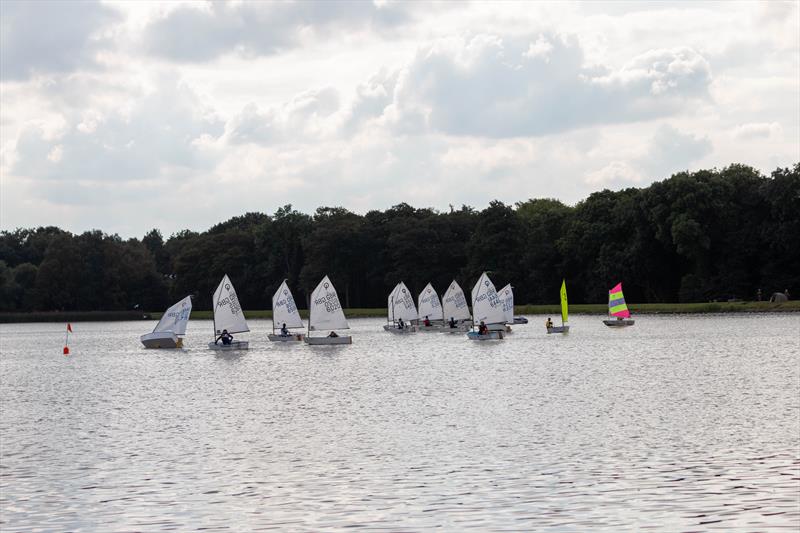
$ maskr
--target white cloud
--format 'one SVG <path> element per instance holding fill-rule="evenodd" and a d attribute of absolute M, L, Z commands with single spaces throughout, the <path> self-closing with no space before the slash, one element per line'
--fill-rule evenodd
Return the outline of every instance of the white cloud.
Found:
<path fill-rule="evenodd" d="M 2 16 L 0 20 L 0 80 L 23 80 L 33 75 L 73 71 L 78 68 L 94 68 L 98 67 L 97 54 L 106 39 L 103 30 L 119 20 L 118 12 L 95 1 L 81 2 L 79 7 L 64 1 L 50 0 L 24 1 L 20 0 L 7 0 L 2 3 Z"/>
<path fill-rule="evenodd" d="M 248 210 L 268 211 L 289 202 L 308 213 L 320 205 L 341 205 L 360 212 L 405 202 L 442 208 L 463 203 L 481 207 L 494 198 L 511 203 L 531 197 L 556 197 L 574 203 L 600 187 L 643 186 L 681 170 L 746 163 L 767 171 L 796 162 L 800 143 L 800 27 L 797 3 L 480 3 L 468 4 L 248 2 L 81 4 L 83 12 L 67 1 L 51 4 L 5 1 L 0 12 L 3 72 L 0 78 L 0 227 L 56 224 L 75 231 L 95 227 L 132 236 L 158 225 L 166 234 L 182 228 L 200 229 Z"/>
<path fill-rule="evenodd" d="M 741 124 L 734 128 L 731 134 L 735 139 L 754 139 L 776 137 L 780 136 L 783 132 L 781 125 L 777 122 L 765 123 L 753 123 Z"/>

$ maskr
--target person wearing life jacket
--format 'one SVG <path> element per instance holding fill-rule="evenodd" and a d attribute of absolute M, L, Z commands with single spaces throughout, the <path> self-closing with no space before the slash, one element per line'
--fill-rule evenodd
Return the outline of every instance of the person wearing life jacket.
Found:
<path fill-rule="evenodd" d="M 223 345 L 229 345 L 231 344 L 233 340 L 233 336 L 232 335 L 228 333 L 227 329 L 223 329 L 223 330 L 219 337 L 215 340 L 215 344 L 216 344 L 221 340 Z"/>

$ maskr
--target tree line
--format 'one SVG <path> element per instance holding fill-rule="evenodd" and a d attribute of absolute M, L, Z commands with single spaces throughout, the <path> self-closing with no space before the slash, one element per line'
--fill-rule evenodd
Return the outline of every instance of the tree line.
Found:
<path fill-rule="evenodd" d="M 695 302 L 735 298 L 754 299 L 759 288 L 766 295 L 787 289 L 796 295 L 800 286 L 800 162 L 792 168 L 778 168 L 768 177 L 745 165 L 680 173 L 647 187 L 597 192 L 572 207 L 553 199 L 532 199 L 509 205 L 494 200 L 483 211 L 464 206 L 444 212 L 402 204 L 360 215 L 341 207 L 320 207 L 310 216 L 285 205 L 273 214 L 247 213 L 218 224 L 203 232 L 184 230 L 165 239 L 157 228 L 140 238 L 125 239 L 96 230 L 76 235 L 53 226 L 0 232 L 0 311 L 159 310 L 190 293 L 196 309 L 210 309 L 212 291 L 226 272 L 232 279 L 245 309 L 270 309 L 272 294 L 285 278 L 301 307 L 323 274 L 329 275 L 346 307 L 385 307 L 388 293 L 400 279 L 416 294 L 430 281 L 441 295 L 454 278 L 468 292 L 482 271 L 488 271 L 496 285 L 513 284 L 516 304 L 556 303 L 561 279 L 566 278 L 571 303 L 605 302 L 610 286 L 622 280 L 628 302 Z"/>

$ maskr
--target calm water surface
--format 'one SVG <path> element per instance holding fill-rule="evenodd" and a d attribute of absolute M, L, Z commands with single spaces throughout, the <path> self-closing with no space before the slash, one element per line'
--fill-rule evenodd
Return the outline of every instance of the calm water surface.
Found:
<path fill-rule="evenodd" d="M 726 531 L 798 530 L 800 526 L 800 314 L 765 314 L 733 316 L 639 316 L 633 329 L 609 330 L 596 317 L 575 316 L 569 336 L 544 335 L 544 317 L 536 316 L 502 342 L 478 343 L 434 332 L 401 337 L 381 331 L 382 320 L 352 320 L 354 345 L 337 347 L 279 346 L 266 341 L 270 322 L 251 320 L 251 351 L 219 354 L 206 350 L 211 322 L 191 321 L 185 351 L 142 350 L 137 338 L 154 325 L 146 322 L 74 324 L 71 357 L 61 355 L 64 324 L 0 324 L 0 529 L 4 531 L 248 531 L 252 530 L 315 531 L 358 527 L 368 530 L 584 531 L 589 530 Z"/>

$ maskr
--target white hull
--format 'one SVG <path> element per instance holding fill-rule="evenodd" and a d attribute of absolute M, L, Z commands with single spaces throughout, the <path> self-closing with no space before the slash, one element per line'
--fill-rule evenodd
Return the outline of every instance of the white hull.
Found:
<path fill-rule="evenodd" d="M 634 325 L 635 320 L 631 319 L 624 319 L 620 320 L 614 319 L 607 320 L 603 320 L 603 322 L 606 326 L 613 327 L 625 327 Z"/>
<path fill-rule="evenodd" d="M 569 325 L 565 325 L 567 326 L 556 326 L 548 328 L 547 327 L 547 332 L 548 334 L 561 333 L 568 333 L 569 331 Z"/>
<path fill-rule="evenodd" d="M 513 324 L 526 324 L 528 323 L 528 319 L 526 317 L 522 316 L 514 316 L 513 320 Z"/>
<path fill-rule="evenodd" d="M 504 333 L 501 331 L 490 331 L 485 334 L 480 334 L 477 332 L 472 331 L 467 334 L 468 339 L 481 341 L 488 340 L 498 340 L 504 338 Z"/>
<path fill-rule="evenodd" d="M 220 341 L 219 343 L 210 342 L 208 345 L 209 349 L 219 351 L 247 350 L 249 347 L 249 341 L 234 341 L 230 344 L 224 344 Z"/>
<path fill-rule="evenodd" d="M 402 334 L 412 333 L 417 331 L 417 326 L 407 326 L 401 329 L 394 325 L 387 324 L 383 326 L 383 330 L 391 333 Z"/>
<path fill-rule="evenodd" d="M 352 336 L 346 336 L 330 337 L 326 336 L 324 337 L 305 337 L 304 340 L 307 344 L 312 345 L 331 345 L 352 344 Z"/>
<path fill-rule="evenodd" d="M 273 334 L 269 334 L 268 339 L 273 342 L 298 342 L 302 341 L 305 335 L 301 333 L 291 333 L 287 335 Z"/>
<path fill-rule="evenodd" d="M 467 324 L 461 324 L 463 325 L 458 325 L 454 328 L 446 326 L 439 330 L 445 333 L 464 333 L 470 330 L 471 326 Z"/>
<path fill-rule="evenodd" d="M 169 349 L 182 348 L 182 339 L 172 332 L 153 332 L 141 336 L 140 339 L 145 348 L 162 349 Z"/>
<path fill-rule="evenodd" d="M 418 328 L 419 331 L 436 332 L 440 332 L 444 330 L 445 329 L 450 329 L 445 327 L 444 325 L 436 324 L 432 324 L 429 326 L 420 325 Z"/>

